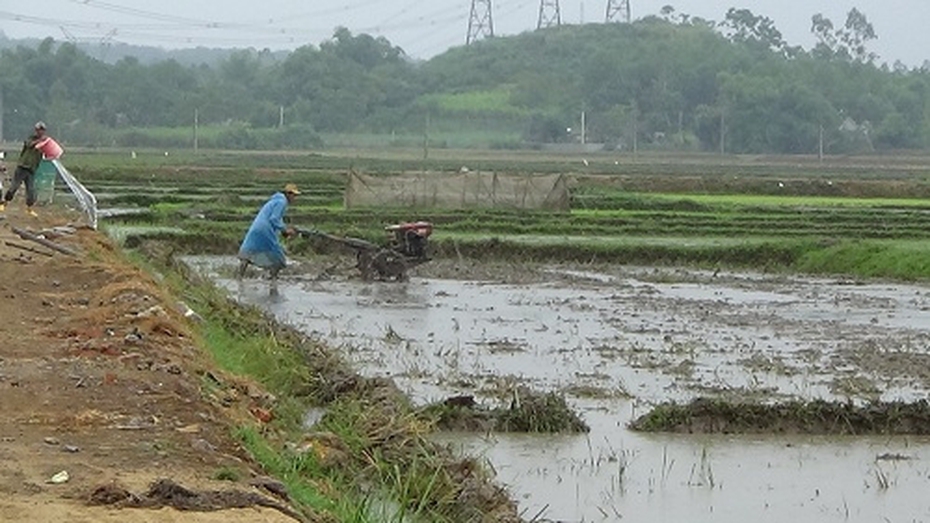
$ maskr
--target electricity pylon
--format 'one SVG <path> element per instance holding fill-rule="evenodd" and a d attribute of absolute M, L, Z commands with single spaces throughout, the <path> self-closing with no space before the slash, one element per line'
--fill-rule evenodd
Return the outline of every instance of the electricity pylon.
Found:
<path fill-rule="evenodd" d="M 469 45 L 483 38 L 494 37 L 492 6 L 492 0 L 472 0 L 468 28 L 468 32 L 465 44 Z"/>
<path fill-rule="evenodd" d="M 606 22 L 630 23 L 631 19 L 630 0 L 608 0 L 606 15 Z"/>
<path fill-rule="evenodd" d="M 540 3 L 537 29 L 540 29 L 552 27 L 559 27 L 561 24 L 561 14 L 559 0 L 541 0 Z"/>

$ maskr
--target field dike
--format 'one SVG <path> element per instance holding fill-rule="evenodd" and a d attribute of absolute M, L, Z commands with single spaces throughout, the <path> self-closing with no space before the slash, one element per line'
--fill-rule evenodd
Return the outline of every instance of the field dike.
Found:
<path fill-rule="evenodd" d="M 545 241 L 520 241 L 509 238 L 438 238 L 431 243 L 431 255 L 438 259 L 487 262 L 552 263 L 607 263 L 617 265 L 675 266 L 717 269 L 747 269 L 765 271 L 891 279 L 902 281 L 930 280 L 930 251 L 924 241 L 890 240 L 837 240 L 805 238 L 746 240 L 742 242 L 714 244 L 691 244 L 673 241 L 661 242 L 573 242 L 554 237 Z M 241 227 L 230 230 L 206 227 L 202 230 L 191 229 L 184 232 L 159 231 L 130 231 L 120 238 L 125 248 L 134 249 L 151 242 L 170 243 L 176 254 L 208 254 L 223 255 L 235 253 L 241 240 Z M 322 255 L 347 254 L 343 247 L 312 240 L 297 239 L 287 245 L 292 256 L 304 257 Z M 381 242 L 381 234 L 354 234 L 373 242 Z"/>
<path fill-rule="evenodd" d="M 507 261 L 565 263 L 589 263 L 681 265 L 765 268 L 775 269 L 792 267 L 810 253 L 819 251 L 827 246 L 821 242 L 809 240 L 702 246 L 659 244 L 625 245 L 592 243 L 576 244 L 556 240 L 550 243 L 530 243 L 492 237 L 468 239 L 438 239 L 431 242 L 431 255 L 441 259 L 467 259 L 479 261 Z M 136 249 L 149 242 L 170 243 L 177 254 L 231 254 L 237 252 L 241 236 L 241 227 L 233 232 L 223 230 L 183 232 L 157 231 L 130 232 L 123 240 L 125 248 Z M 288 244 L 291 254 L 302 256 L 338 254 L 346 250 L 342 247 L 322 242 L 299 239 Z M 380 242 L 383 235 L 355 235 L 369 241 Z"/>
<path fill-rule="evenodd" d="M 324 517 L 321 521 L 399 521 L 499 522 L 522 521 L 513 500 L 494 480 L 486 464 L 472 458 L 460 458 L 427 437 L 440 428 L 538 432 L 587 431 L 587 427 L 559 396 L 520 391 L 513 394 L 519 400 L 499 409 L 486 409 L 450 400 L 423 408 L 415 408 L 390 380 L 360 377 L 335 353 L 257 310 L 236 304 L 227 295 L 174 259 L 174 246 L 164 242 L 144 242 L 139 249 L 147 264 L 164 273 L 166 283 L 204 317 L 200 332 L 216 363 L 225 371 L 255 379 L 275 397 L 273 403 L 252 413 L 259 423 L 245 423 L 236 430 L 237 439 L 269 474 L 283 481 L 296 504 Z M 324 412 L 317 423 L 307 426 L 306 414 L 311 407 Z"/>
<path fill-rule="evenodd" d="M 822 435 L 930 435 L 930 403 L 924 400 L 912 403 L 898 402 L 876 402 L 863 405 L 818 400 L 806 402 L 794 401 L 772 404 L 765 404 L 700 398 L 686 404 L 668 403 L 656 406 L 653 410 L 633 421 L 630 426 L 633 430 L 648 432 L 731 434 L 799 434 Z"/>

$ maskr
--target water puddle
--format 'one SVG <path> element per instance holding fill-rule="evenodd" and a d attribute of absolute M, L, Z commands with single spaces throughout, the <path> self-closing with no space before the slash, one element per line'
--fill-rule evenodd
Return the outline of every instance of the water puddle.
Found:
<path fill-rule="evenodd" d="M 315 425 L 321 421 L 326 413 L 326 410 L 321 408 L 313 408 L 305 412 L 304 415 L 302 425 L 304 429 L 311 430 Z"/>
<path fill-rule="evenodd" d="M 930 504 L 921 497 L 930 484 L 930 440 L 910 438 L 745 437 L 635 434 L 625 429 L 627 423 L 654 403 L 711 395 L 769 400 L 788 397 L 865 400 L 926 398 L 930 385 L 930 288 L 904 285 L 848 285 L 830 280 L 729 275 L 724 282 L 712 282 L 707 274 L 687 275 L 678 281 L 656 282 L 632 272 L 604 274 L 554 269 L 552 281 L 523 285 L 417 278 L 406 284 L 295 280 L 279 284 L 277 295 L 270 295 L 267 282 L 252 280 L 239 283 L 220 277 L 235 260 L 200 256 L 187 261 L 215 279 L 241 301 L 259 306 L 331 345 L 342 347 L 362 374 L 393 377 L 417 402 L 433 401 L 453 394 L 475 394 L 488 401 L 518 384 L 567 392 L 593 430 L 587 436 L 441 435 L 441 439 L 488 459 L 513 492 L 528 516 L 564 521 L 744 521 L 748 514 L 762 521 L 863 521 L 930 520 Z"/>
<path fill-rule="evenodd" d="M 102 219 L 107 219 L 134 216 L 147 216 L 152 214 L 151 210 L 147 208 L 102 208 L 98 210 L 98 217 Z"/>
<path fill-rule="evenodd" d="M 119 243 L 123 242 L 128 238 L 135 235 L 164 233 L 167 234 L 183 234 L 185 230 L 174 227 L 162 227 L 143 225 L 105 225 L 105 229 L 107 233 L 111 238 Z"/>

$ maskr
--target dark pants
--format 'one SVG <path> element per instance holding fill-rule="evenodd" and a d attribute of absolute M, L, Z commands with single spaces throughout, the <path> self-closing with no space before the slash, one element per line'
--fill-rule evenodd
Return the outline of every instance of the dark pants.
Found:
<path fill-rule="evenodd" d="M 14 197 L 21 184 L 25 183 L 26 187 L 26 200 L 27 206 L 31 207 L 36 203 L 37 197 L 35 185 L 35 176 L 34 172 L 19 165 L 15 172 L 11 185 L 4 198 L 4 202 L 10 202 Z"/>

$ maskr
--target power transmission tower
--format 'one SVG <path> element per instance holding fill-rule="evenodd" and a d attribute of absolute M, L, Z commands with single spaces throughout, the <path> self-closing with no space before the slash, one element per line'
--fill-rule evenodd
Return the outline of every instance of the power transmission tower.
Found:
<path fill-rule="evenodd" d="M 492 0 L 472 0 L 470 14 L 466 44 L 469 45 L 483 38 L 488 38 L 494 36 L 492 9 Z"/>
<path fill-rule="evenodd" d="M 561 16 L 559 0 L 540 0 L 539 14 L 537 26 L 537 29 L 540 29 L 552 27 L 559 27 L 561 24 Z"/>
<path fill-rule="evenodd" d="M 78 43 L 78 39 L 70 32 L 63 26 L 59 26 L 63 34 L 68 41 L 70 43 L 76 46 Z"/>
<path fill-rule="evenodd" d="M 608 0 L 606 15 L 606 22 L 631 23 L 631 17 L 630 0 Z"/>

